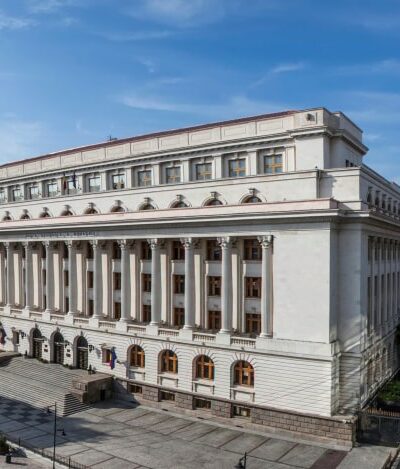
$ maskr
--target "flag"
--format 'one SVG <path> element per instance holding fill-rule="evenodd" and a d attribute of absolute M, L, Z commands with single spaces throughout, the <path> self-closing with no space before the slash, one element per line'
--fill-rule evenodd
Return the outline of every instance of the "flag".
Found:
<path fill-rule="evenodd" d="M 113 370 L 115 367 L 115 363 L 117 359 L 117 358 L 114 346 L 111 350 L 111 358 L 109 364 L 111 369 Z"/>

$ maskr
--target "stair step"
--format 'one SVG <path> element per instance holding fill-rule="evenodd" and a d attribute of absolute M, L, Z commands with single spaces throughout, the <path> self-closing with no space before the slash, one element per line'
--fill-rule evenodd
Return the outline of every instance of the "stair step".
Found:
<path fill-rule="evenodd" d="M 7 398 L 28 404 L 34 407 L 43 409 L 57 402 L 57 413 L 61 416 L 69 415 L 89 409 L 90 405 L 82 403 L 74 396 L 70 393 L 73 378 L 79 374 L 71 370 L 64 368 L 60 365 L 50 364 L 44 364 L 31 359 L 27 359 L 20 357 L 14 357 L 0 365 L 0 398 Z"/>

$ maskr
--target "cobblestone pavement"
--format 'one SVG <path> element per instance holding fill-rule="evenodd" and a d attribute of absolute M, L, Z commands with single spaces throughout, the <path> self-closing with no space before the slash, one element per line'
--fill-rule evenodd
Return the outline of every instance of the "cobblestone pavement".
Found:
<path fill-rule="evenodd" d="M 100 404 L 89 410 L 59 420 L 59 427 L 65 430 L 65 436 L 57 435 L 57 454 L 70 457 L 75 461 L 97 469 L 114 469 L 143 468 L 166 469 L 233 469 L 243 455 L 247 451 L 247 469 L 272 469 L 317 468 L 332 469 L 336 467 L 346 454 L 317 446 L 297 443 L 241 430 L 237 428 L 224 427 L 192 417 L 174 415 L 169 412 L 144 406 L 136 406 L 116 401 L 110 401 Z M 21 437 L 31 445 L 43 448 L 52 448 L 53 440 L 53 423 L 45 414 L 41 415 L 24 404 L 14 403 L 13 409 L 0 397 L 0 430 L 15 438 Z"/>

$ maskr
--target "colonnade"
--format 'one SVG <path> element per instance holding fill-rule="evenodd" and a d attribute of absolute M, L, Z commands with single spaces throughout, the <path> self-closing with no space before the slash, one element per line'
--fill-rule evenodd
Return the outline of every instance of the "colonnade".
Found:
<path fill-rule="evenodd" d="M 77 253 L 85 251 L 87 241 L 91 245 L 93 281 L 91 297 L 93 304 L 92 318 L 104 319 L 104 289 L 109 287 L 109 281 L 104 281 L 105 267 L 102 257 L 106 242 L 115 240 L 105 240 L 97 239 L 86 241 L 69 239 L 65 241 L 26 241 L 22 243 L 5 242 L 1 254 L 6 262 L 2 282 L 2 303 L 11 308 L 22 307 L 28 311 L 34 309 L 54 314 L 56 307 L 56 292 L 60 298 L 64 298 L 63 289 L 61 269 L 64 275 L 63 262 L 67 263 L 68 290 L 67 299 L 68 311 L 63 311 L 71 317 L 81 313 L 78 309 L 78 289 L 81 293 L 85 285 L 78 285 L 81 277 L 78 273 Z M 232 327 L 232 311 L 233 293 L 232 270 L 232 248 L 237 239 L 230 237 L 220 237 L 218 241 L 221 251 L 221 334 L 231 333 Z M 186 238 L 180 240 L 184 249 L 184 329 L 195 329 L 195 313 L 196 295 L 202 294 L 196 284 L 195 267 L 195 253 L 200 239 Z M 272 236 L 260 236 L 258 240 L 262 249 L 261 268 L 261 336 L 270 336 L 272 332 Z M 133 318 L 130 294 L 138 294 L 137 286 L 133 289 L 131 274 L 131 261 L 130 254 L 137 240 L 123 239 L 117 241 L 120 249 L 120 322 L 130 322 Z M 161 255 L 165 240 L 160 237 L 146 240 L 151 250 L 151 318 L 150 325 L 160 325 L 162 317 L 162 307 L 161 290 L 163 286 Z M 65 261 L 61 248 L 68 249 L 68 259 Z M 55 253 L 58 253 L 58 262 L 55 266 Z M 37 261 L 33 263 L 33 253 L 36 253 Z"/>

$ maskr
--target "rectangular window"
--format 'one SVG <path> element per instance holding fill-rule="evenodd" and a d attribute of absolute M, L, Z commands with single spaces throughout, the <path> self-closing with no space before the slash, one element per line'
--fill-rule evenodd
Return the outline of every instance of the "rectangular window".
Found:
<path fill-rule="evenodd" d="M 73 176 L 66 178 L 64 178 L 63 183 L 64 194 L 72 195 L 77 193 L 77 186 L 78 188 L 77 178 L 74 174 Z"/>
<path fill-rule="evenodd" d="M 246 174 L 246 161 L 243 157 L 242 159 L 230 160 L 229 163 L 229 177 L 238 177 L 245 176 Z"/>
<path fill-rule="evenodd" d="M 160 400 L 163 401 L 175 401 L 175 393 L 172 392 L 162 391 L 160 393 Z"/>
<path fill-rule="evenodd" d="M 264 173 L 267 174 L 271 174 L 282 173 L 283 169 L 283 162 L 282 155 L 265 155 L 264 158 Z"/>
<path fill-rule="evenodd" d="M 121 273 L 117 272 L 114 272 L 113 277 L 114 290 L 121 290 Z"/>
<path fill-rule="evenodd" d="M 64 286 L 67 287 L 69 286 L 69 271 L 63 271 L 64 275 Z"/>
<path fill-rule="evenodd" d="M 249 407 L 237 406 L 235 406 L 237 405 L 233 406 L 233 415 L 238 417 L 249 418 L 251 417 L 251 410 Z"/>
<path fill-rule="evenodd" d="M 58 186 L 56 182 L 48 182 L 46 188 L 46 192 L 48 197 L 53 197 L 57 196 L 58 192 Z"/>
<path fill-rule="evenodd" d="M 184 247 L 180 241 L 173 241 L 173 250 L 172 254 L 173 260 L 184 260 L 185 258 L 185 251 Z"/>
<path fill-rule="evenodd" d="M 125 187 L 125 174 L 123 173 L 118 173 L 120 174 L 116 174 L 112 175 L 112 189 L 117 190 L 126 188 Z"/>
<path fill-rule="evenodd" d="M 20 341 L 20 335 L 18 331 L 13 331 L 12 341 L 13 345 L 19 345 Z"/>
<path fill-rule="evenodd" d="M 256 313 L 246 313 L 246 333 L 254 334 L 259 335 L 261 331 L 261 315 Z"/>
<path fill-rule="evenodd" d="M 246 297 L 249 298 L 261 298 L 261 277 L 245 277 L 245 287 Z"/>
<path fill-rule="evenodd" d="M 185 292 L 185 276 L 183 275 L 175 275 L 173 276 L 174 292 L 176 294 L 184 294 Z"/>
<path fill-rule="evenodd" d="M 121 317 L 121 303 L 119 302 L 114 302 L 114 318 L 115 320 L 119 320 Z"/>
<path fill-rule="evenodd" d="M 91 192 L 96 192 L 100 191 L 101 187 L 101 179 L 100 175 L 97 175 L 89 177 L 88 182 L 88 191 Z"/>
<path fill-rule="evenodd" d="M 220 296 L 221 294 L 221 277 L 219 276 L 208 276 L 208 295 L 211 296 Z"/>
<path fill-rule="evenodd" d="M 151 274 L 142 274 L 142 276 L 143 292 L 151 292 Z"/>
<path fill-rule="evenodd" d="M 142 187 L 147 186 L 151 186 L 152 183 L 151 170 L 144 170 L 138 172 L 138 186 Z"/>
<path fill-rule="evenodd" d="M 39 187 L 37 186 L 30 186 L 29 189 L 29 198 L 31 199 L 35 199 L 39 198 Z"/>
<path fill-rule="evenodd" d="M 244 242 L 244 259 L 247 260 L 254 260 L 261 261 L 262 259 L 262 251 L 261 246 L 257 239 L 245 239 Z"/>
<path fill-rule="evenodd" d="M 221 248 L 217 241 L 215 240 L 208 240 L 207 243 L 207 260 L 212 261 L 220 261 L 222 258 L 222 253 Z"/>
<path fill-rule="evenodd" d="M 111 361 L 112 354 L 110 349 L 103 349 L 102 352 L 102 363 L 110 363 Z"/>
<path fill-rule="evenodd" d="M 93 299 L 89 299 L 88 302 L 88 316 L 91 317 L 93 316 L 94 310 L 94 301 Z"/>
<path fill-rule="evenodd" d="M 174 310 L 174 326 L 183 327 L 185 323 L 185 319 L 184 308 L 175 307 Z"/>
<path fill-rule="evenodd" d="M 141 244 L 141 259 L 144 260 L 151 260 L 151 249 L 149 243 L 145 241 L 144 240 Z"/>
<path fill-rule="evenodd" d="M 151 305 L 143 305 L 142 308 L 142 322 L 145 323 L 149 323 L 151 320 Z"/>
<path fill-rule="evenodd" d="M 194 401 L 194 408 L 197 409 L 207 410 L 211 410 L 211 401 L 206 399 L 199 398 L 195 398 Z"/>
<path fill-rule="evenodd" d="M 134 384 L 128 384 L 128 391 L 133 394 L 141 394 L 143 393 L 142 386 L 141 386 Z"/>
<path fill-rule="evenodd" d="M 214 310 L 210 310 L 209 312 L 208 310 L 208 329 L 215 331 L 217 331 L 221 329 L 221 311 Z"/>
<path fill-rule="evenodd" d="M 1 190 L 0 193 L 0 203 L 2 203 L 6 202 L 6 194 L 4 190 Z"/>
<path fill-rule="evenodd" d="M 207 180 L 211 179 L 212 175 L 212 164 L 210 163 L 203 163 L 201 164 L 197 164 L 196 167 L 196 180 Z"/>
<path fill-rule="evenodd" d="M 172 184 L 179 183 L 181 180 L 181 168 L 178 166 L 174 167 L 172 167 L 166 168 L 166 183 L 168 184 Z"/>
<path fill-rule="evenodd" d="M 88 271 L 87 274 L 87 288 L 93 288 L 94 280 L 94 276 L 93 271 Z"/>
<path fill-rule="evenodd" d="M 17 201 L 22 200 L 22 192 L 20 188 L 18 187 L 13 189 L 12 190 L 12 199 L 13 201 Z"/>

